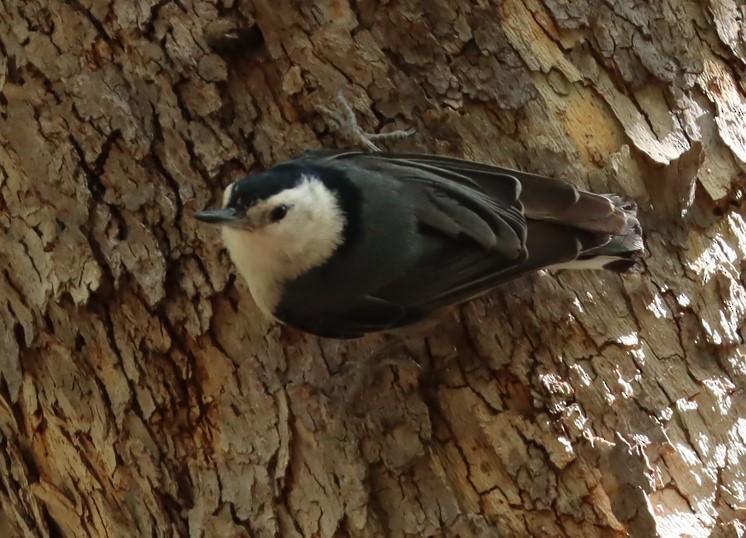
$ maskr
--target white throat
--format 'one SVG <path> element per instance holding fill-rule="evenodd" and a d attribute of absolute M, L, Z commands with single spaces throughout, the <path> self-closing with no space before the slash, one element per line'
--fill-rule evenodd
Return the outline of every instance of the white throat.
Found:
<path fill-rule="evenodd" d="M 223 227 L 223 240 L 239 272 L 246 282 L 257 305 L 267 314 L 272 316 L 280 300 L 285 283 L 292 280 L 327 261 L 341 243 L 345 220 L 335 196 L 317 177 L 303 176 L 299 185 L 292 189 L 288 189 L 256 205 L 251 211 L 262 212 L 262 206 L 270 207 L 280 203 L 290 207 L 286 217 L 278 223 L 267 225 L 251 231 L 228 227 Z"/>

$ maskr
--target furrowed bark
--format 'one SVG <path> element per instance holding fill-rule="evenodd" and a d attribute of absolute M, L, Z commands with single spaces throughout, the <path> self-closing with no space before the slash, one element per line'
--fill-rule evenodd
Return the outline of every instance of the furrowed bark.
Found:
<path fill-rule="evenodd" d="M 745 9 L 735 0 L 578 1 L 536 0 L 448 1 L 151 0 L 0 0 L 0 534 L 26 536 L 533 536 L 734 537 L 746 534 L 746 345 L 746 222 L 742 203 L 746 162 Z M 272 324 L 259 313 L 212 229 L 193 220 L 194 211 L 219 203 L 222 189 L 232 180 L 309 149 L 346 144 L 329 127 L 318 106 L 333 106 L 339 90 L 349 99 L 364 129 L 377 132 L 416 126 L 418 134 L 391 147 L 461 156 L 555 176 L 598 192 L 619 192 L 639 202 L 647 249 L 641 273 L 620 276 L 609 272 L 539 274 L 464 306 L 423 344 L 433 369 L 423 372 L 396 350 L 397 363 L 370 370 L 361 385 L 356 365 L 384 345 L 376 335 L 353 342 L 321 341 Z"/>

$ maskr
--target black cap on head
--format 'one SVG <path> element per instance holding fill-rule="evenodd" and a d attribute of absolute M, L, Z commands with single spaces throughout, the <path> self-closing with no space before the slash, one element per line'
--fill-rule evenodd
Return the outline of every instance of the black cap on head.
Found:
<path fill-rule="evenodd" d="M 225 207 L 245 210 L 260 201 L 265 200 L 287 189 L 291 189 L 300 183 L 302 172 L 301 167 L 294 165 L 279 165 L 263 172 L 236 181 L 231 191 Z"/>

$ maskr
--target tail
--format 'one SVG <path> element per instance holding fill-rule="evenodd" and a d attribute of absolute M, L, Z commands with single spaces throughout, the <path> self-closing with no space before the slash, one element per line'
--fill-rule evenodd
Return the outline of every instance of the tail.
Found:
<path fill-rule="evenodd" d="M 601 244 L 590 244 L 587 248 L 580 251 L 578 257 L 574 260 L 549 266 L 548 269 L 605 269 L 620 272 L 628 272 L 636 269 L 644 251 L 642 227 L 637 217 L 637 205 L 615 194 L 593 195 L 602 196 L 613 204 L 613 219 L 623 224 L 617 233 L 611 234 L 599 234 L 595 236 Z M 579 226 L 585 229 L 594 229 L 590 222 L 585 222 L 586 226 Z M 590 193 L 582 193 L 582 196 Z"/>

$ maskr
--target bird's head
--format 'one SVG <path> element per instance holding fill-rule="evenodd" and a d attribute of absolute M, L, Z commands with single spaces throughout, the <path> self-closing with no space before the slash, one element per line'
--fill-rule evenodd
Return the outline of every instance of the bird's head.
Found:
<path fill-rule="evenodd" d="M 322 168 L 294 165 L 280 165 L 264 172 L 241 179 L 231 184 L 224 190 L 222 208 L 198 212 L 195 217 L 204 222 L 221 226 L 225 245 L 241 273 L 250 285 L 256 280 L 271 280 L 286 281 L 328 261 L 344 241 L 347 218 L 345 204 L 332 176 Z"/>
<path fill-rule="evenodd" d="M 336 242 L 341 240 L 346 217 L 342 210 L 337 191 L 329 187 L 322 179 L 321 172 L 296 166 L 278 166 L 262 173 L 240 179 L 231 184 L 224 190 L 222 208 L 200 211 L 194 216 L 201 221 L 230 229 L 246 237 L 259 236 L 273 239 L 280 243 L 314 242 L 321 235 L 325 241 Z"/>

